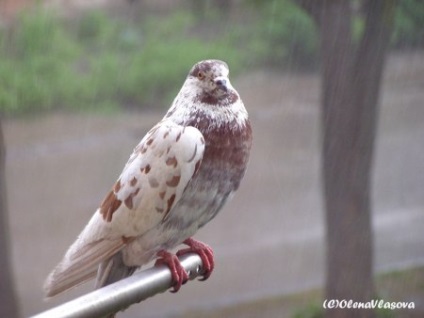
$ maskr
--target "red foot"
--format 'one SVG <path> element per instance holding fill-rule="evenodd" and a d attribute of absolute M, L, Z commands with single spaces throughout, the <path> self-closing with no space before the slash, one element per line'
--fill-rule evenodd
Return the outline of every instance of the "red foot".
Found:
<path fill-rule="evenodd" d="M 162 250 L 157 253 L 157 257 L 161 257 L 155 261 L 155 266 L 166 265 L 170 269 L 172 277 L 172 281 L 174 282 L 173 290 L 170 292 L 178 292 L 182 285 L 186 283 L 189 277 L 187 273 L 182 266 L 177 256 L 166 251 Z"/>
<path fill-rule="evenodd" d="M 203 272 L 204 270 L 203 276 L 200 280 L 204 281 L 209 278 L 214 268 L 214 257 L 212 248 L 205 244 L 199 241 L 195 240 L 191 238 L 189 238 L 182 242 L 190 247 L 188 248 L 180 250 L 175 254 L 178 256 L 193 252 L 199 255 L 202 261 L 203 265 Z"/>

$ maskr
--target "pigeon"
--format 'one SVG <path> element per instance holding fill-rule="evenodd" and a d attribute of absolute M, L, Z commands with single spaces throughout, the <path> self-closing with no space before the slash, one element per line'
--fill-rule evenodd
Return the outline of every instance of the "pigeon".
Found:
<path fill-rule="evenodd" d="M 183 85 L 163 119 L 151 129 L 135 148 L 118 179 L 99 206 L 86 226 L 48 277 L 44 285 L 45 295 L 49 298 L 96 277 L 95 288 L 100 288 L 132 275 L 135 270 L 156 258 L 155 265 L 166 264 L 171 271 L 174 293 L 189 279 L 177 256 L 193 252 L 199 255 L 203 264 L 202 279 L 207 279 L 213 271 L 214 265 L 213 251 L 211 247 L 193 238 L 194 233 L 214 218 L 238 188 L 246 170 L 252 143 L 252 130 L 248 115 L 240 96 L 230 83 L 228 64 L 219 60 L 205 60 L 197 63 L 192 67 Z M 188 246 L 174 254 L 170 251 L 182 244 Z"/>

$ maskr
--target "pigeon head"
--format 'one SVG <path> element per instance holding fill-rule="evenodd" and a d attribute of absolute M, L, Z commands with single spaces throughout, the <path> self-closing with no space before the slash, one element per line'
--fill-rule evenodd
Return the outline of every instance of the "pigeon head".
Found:
<path fill-rule="evenodd" d="M 212 105 L 233 102 L 237 99 L 237 94 L 231 84 L 228 76 L 229 74 L 229 70 L 228 66 L 225 62 L 218 60 L 205 60 L 195 64 L 190 71 L 187 78 L 186 83 L 196 94 L 197 99 L 203 103 Z"/>
<path fill-rule="evenodd" d="M 210 59 L 198 62 L 191 69 L 180 91 L 174 100 L 171 107 L 165 116 L 166 119 L 172 119 L 176 124 L 193 126 L 201 130 L 202 133 L 226 126 L 231 130 L 236 130 L 243 129 L 248 121 L 248 114 L 238 93 L 231 84 L 229 78 L 229 69 L 227 64 L 223 61 Z"/>

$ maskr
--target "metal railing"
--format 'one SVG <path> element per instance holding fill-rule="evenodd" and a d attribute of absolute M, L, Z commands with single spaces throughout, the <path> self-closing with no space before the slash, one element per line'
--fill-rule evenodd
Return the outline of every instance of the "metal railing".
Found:
<path fill-rule="evenodd" d="M 97 290 L 34 316 L 30 318 L 69 318 L 100 317 L 117 312 L 130 306 L 131 305 L 142 301 L 157 294 L 165 291 L 172 287 L 171 273 L 168 267 L 164 265 L 155 267 L 136 273 L 132 276 Z M 193 279 L 202 274 L 202 262 L 200 258 L 197 254 L 187 254 L 180 257 L 180 262 L 189 275 L 189 279 Z"/>

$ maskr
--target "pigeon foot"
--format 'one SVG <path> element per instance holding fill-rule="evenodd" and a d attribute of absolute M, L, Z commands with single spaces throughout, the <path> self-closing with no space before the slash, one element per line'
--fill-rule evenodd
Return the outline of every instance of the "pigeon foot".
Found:
<path fill-rule="evenodd" d="M 199 255 L 202 261 L 203 265 L 203 274 L 200 280 L 203 281 L 209 278 L 213 270 L 215 265 L 214 258 L 214 254 L 212 248 L 204 243 L 203 243 L 192 238 L 187 238 L 183 243 L 189 246 L 188 248 L 180 250 L 175 255 L 180 256 L 189 253 L 195 253 Z"/>

